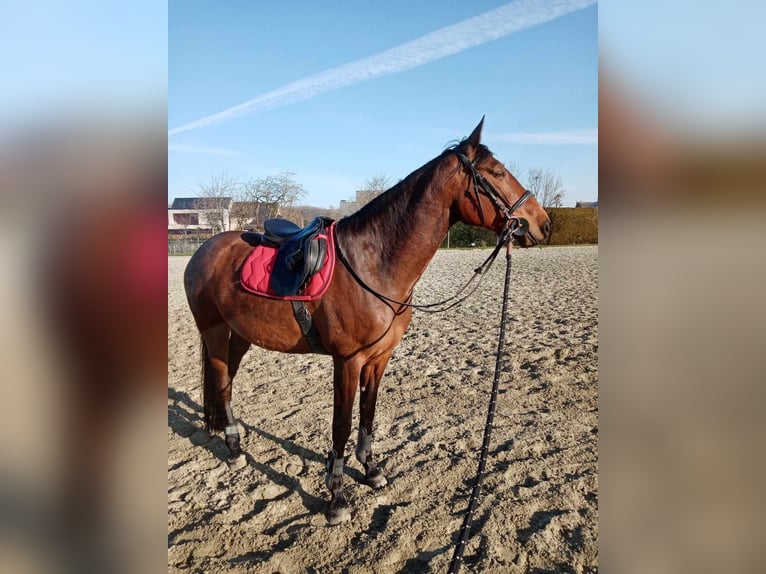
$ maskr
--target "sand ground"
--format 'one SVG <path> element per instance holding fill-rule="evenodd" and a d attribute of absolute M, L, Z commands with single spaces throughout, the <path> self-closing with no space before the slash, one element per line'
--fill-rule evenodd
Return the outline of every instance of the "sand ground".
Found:
<path fill-rule="evenodd" d="M 478 292 L 460 306 L 437 316 L 417 311 L 383 378 L 378 400 L 374 449 L 390 484 L 378 492 L 356 482 L 363 475 L 349 444 L 345 486 L 352 508 L 352 521 L 328 528 L 322 513 L 328 496 L 324 482 L 324 456 L 330 444 L 332 403 L 331 358 L 320 356 L 292 356 L 251 347 L 234 382 L 233 404 L 249 464 L 234 473 L 225 465 L 226 448 L 220 435 L 210 438 L 201 425 L 198 335 L 185 300 L 181 279 L 188 257 L 169 259 L 168 328 L 168 570 L 172 572 L 346 572 L 351 573 L 446 572 L 475 475 L 494 369 L 504 269 L 501 256 Z M 587 246 L 515 250 L 506 353 L 486 475 L 465 557 L 464 572 L 597 572 L 598 456 L 598 247 Z M 485 250 L 439 251 L 416 289 L 416 301 L 429 302 L 453 294 L 489 252 Z"/>

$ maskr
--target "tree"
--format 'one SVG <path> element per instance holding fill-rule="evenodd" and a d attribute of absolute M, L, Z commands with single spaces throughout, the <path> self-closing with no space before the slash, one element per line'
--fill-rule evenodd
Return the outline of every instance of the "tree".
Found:
<path fill-rule="evenodd" d="M 517 180 L 521 177 L 522 172 L 521 168 L 518 163 L 512 160 L 503 160 L 503 164 L 508 172 L 512 174 Z"/>
<path fill-rule="evenodd" d="M 390 178 L 382 174 L 377 174 L 367 179 L 359 190 L 365 192 L 376 192 L 380 193 L 387 190 L 390 186 Z"/>
<path fill-rule="evenodd" d="M 556 207 L 562 207 L 565 195 L 565 190 L 563 186 L 561 176 L 549 170 L 543 168 L 535 167 L 528 170 L 529 189 L 533 192 L 538 202 L 543 208 Z"/>
<path fill-rule="evenodd" d="M 250 202 L 246 201 L 243 196 L 242 185 L 234 198 L 234 202 L 232 203 L 229 216 L 233 229 L 243 230 L 247 224 L 253 219 L 253 207 Z"/>
<path fill-rule="evenodd" d="M 232 204 L 233 199 L 237 194 L 240 187 L 240 182 L 236 178 L 225 173 L 218 174 L 220 175 L 211 176 L 209 182 L 199 185 L 199 196 L 202 202 L 202 208 L 206 215 L 207 221 L 210 225 L 214 233 L 227 230 L 230 228 L 229 210 Z"/>
<path fill-rule="evenodd" d="M 389 188 L 390 180 L 387 176 L 380 174 L 368 178 L 360 188 L 356 192 L 355 202 L 356 204 L 356 209 L 359 209 L 374 199 Z"/>
<path fill-rule="evenodd" d="M 288 171 L 283 171 L 276 175 L 257 179 L 253 179 L 244 184 L 241 198 L 251 213 L 249 219 L 255 219 L 258 225 L 265 219 L 276 217 L 281 213 L 285 214 L 294 208 L 300 200 L 306 199 L 306 192 L 302 185 L 293 179 L 295 173 Z"/>

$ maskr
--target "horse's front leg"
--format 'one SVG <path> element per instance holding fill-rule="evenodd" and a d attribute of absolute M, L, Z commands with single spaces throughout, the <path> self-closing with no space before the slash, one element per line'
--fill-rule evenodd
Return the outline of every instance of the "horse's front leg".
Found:
<path fill-rule="evenodd" d="M 365 470 L 364 483 L 374 488 L 381 488 L 387 484 L 387 480 L 374 461 L 372 447 L 372 441 L 373 425 L 379 384 L 392 352 L 388 352 L 367 363 L 362 369 L 360 381 L 361 392 L 360 401 L 360 424 L 355 454 L 357 459 L 363 466 Z"/>
<path fill-rule="evenodd" d="M 325 515 L 331 526 L 351 519 L 347 500 L 342 489 L 342 482 L 345 459 L 344 455 L 345 447 L 351 432 L 352 409 L 357 387 L 360 379 L 360 366 L 357 360 L 343 360 L 339 358 L 334 358 L 334 406 L 332 430 L 333 449 L 329 452 L 326 464 L 326 484 L 331 493 L 331 499 L 326 510 Z"/>

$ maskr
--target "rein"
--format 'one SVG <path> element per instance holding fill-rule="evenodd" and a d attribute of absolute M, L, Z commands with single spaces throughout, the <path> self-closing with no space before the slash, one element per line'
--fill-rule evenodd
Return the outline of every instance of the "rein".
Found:
<path fill-rule="evenodd" d="M 477 203 L 482 225 L 484 225 L 484 218 L 481 203 L 478 198 L 480 191 L 489 197 L 506 218 L 506 224 L 499 236 L 495 247 L 492 252 L 482 264 L 474 270 L 474 274 L 456 294 L 442 301 L 426 304 L 414 304 L 409 302 L 413 294 L 411 290 L 405 301 L 399 301 L 382 294 L 371 287 L 357 274 L 348 261 L 340 246 L 340 242 L 336 240 L 336 251 L 338 258 L 357 283 L 364 289 L 388 305 L 392 304 L 415 309 L 430 313 L 438 313 L 446 311 L 461 303 L 473 294 L 481 283 L 486 273 L 492 266 L 502 246 L 506 244 L 510 245 L 512 241 L 512 236 L 523 236 L 528 232 L 529 226 L 527 220 L 512 214 L 534 195 L 528 190 L 517 200 L 511 205 L 476 168 L 475 164 L 460 152 L 454 151 L 457 157 L 470 173 L 477 199 Z M 462 293 L 470 286 L 477 276 L 481 278 L 470 291 L 461 297 Z"/>
<path fill-rule="evenodd" d="M 494 249 L 482 264 L 474 270 L 472 277 L 460 288 L 456 294 L 442 301 L 426 304 L 415 304 L 408 302 L 412 297 L 412 292 L 407 296 L 406 301 L 399 301 L 382 294 L 371 287 L 355 272 L 346 258 L 337 240 L 336 243 L 336 252 L 338 258 L 354 279 L 361 287 L 388 305 L 392 304 L 411 308 L 430 313 L 438 313 L 446 311 L 461 303 L 476 291 L 480 285 L 486 273 L 492 266 L 503 244 L 500 237 Z M 462 293 L 471 285 L 478 276 L 479 280 L 470 291 L 461 297 Z M 501 237 L 507 236 L 507 228 L 501 233 Z"/>
<path fill-rule="evenodd" d="M 501 314 L 501 318 L 494 376 L 480 456 L 476 478 L 462 526 L 460 530 L 458 539 L 447 574 L 458 574 L 462 562 L 463 556 L 478 498 L 486 467 L 486 463 L 497 398 L 503 350 L 505 343 L 509 289 L 511 274 L 511 261 L 512 241 L 507 241 L 506 270 Z"/>

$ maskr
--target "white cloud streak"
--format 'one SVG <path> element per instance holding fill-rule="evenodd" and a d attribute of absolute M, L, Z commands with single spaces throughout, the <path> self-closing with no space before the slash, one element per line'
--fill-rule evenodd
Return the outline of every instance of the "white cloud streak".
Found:
<path fill-rule="evenodd" d="M 300 79 L 239 104 L 169 130 L 169 136 L 235 119 L 246 112 L 253 113 L 309 99 L 328 91 L 411 69 L 528 28 L 542 24 L 594 4 L 597 0 L 518 0 L 477 16 L 440 29 L 380 53 Z"/>
<path fill-rule="evenodd" d="M 239 154 L 239 152 L 233 149 L 205 146 L 196 146 L 177 144 L 168 144 L 168 151 L 173 152 L 194 153 L 208 155 L 230 156 Z"/>
<path fill-rule="evenodd" d="M 484 138 L 488 141 L 529 145 L 598 145 L 598 133 L 597 129 L 590 129 L 588 130 L 550 132 L 521 132 L 509 133 L 489 134 Z"/>

